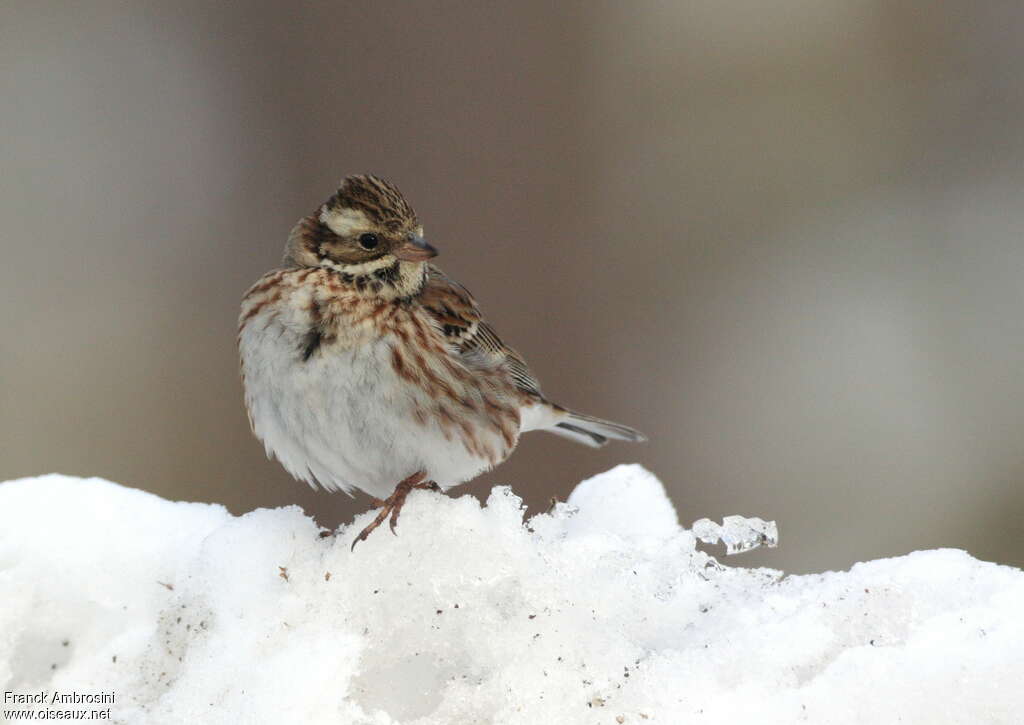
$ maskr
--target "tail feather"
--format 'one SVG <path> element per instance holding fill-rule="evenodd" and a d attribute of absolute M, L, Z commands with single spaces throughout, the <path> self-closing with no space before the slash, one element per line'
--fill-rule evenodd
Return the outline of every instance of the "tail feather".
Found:
<path fill-rule="evenodd" d="M 606 444 L 611 439 L 639 442 L 646 441 L 646 436 L 634 429 L 621 424 L 566 410 L 563 419 L 545 430 L 592 447 L 600 447 Z"/>

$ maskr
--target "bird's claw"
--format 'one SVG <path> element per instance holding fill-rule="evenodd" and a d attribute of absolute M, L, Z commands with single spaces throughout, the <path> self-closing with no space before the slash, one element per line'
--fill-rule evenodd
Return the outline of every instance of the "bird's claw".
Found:
<path fill-rule="evenodd" d="M 381 508 L 381 510 L 370 524 L 362 530 L 352 542 L 351 551 L 355 548 L 356 544 L 364 540 L 387 519 L 389 519 L 389 526 L 393 534 L 397 536 L 396 527 L 401 510 L 409 493 L 414 489 L 421 489 L 441 492 L 440 486 L 432 481 L 423 481 L 426 474 L 422 472 L 418 472 L 400 482 L 390 496 L 383 500 L 373 499 L 375 507 Z"/>

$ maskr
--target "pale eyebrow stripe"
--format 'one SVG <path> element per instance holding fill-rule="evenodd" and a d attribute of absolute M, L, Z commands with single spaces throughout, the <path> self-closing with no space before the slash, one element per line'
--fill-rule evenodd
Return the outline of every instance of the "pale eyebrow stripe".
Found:
<path fill-rule="evenodd" d="M 369 220 L 362 211 L 350 209 L 339 211 L 323 210 L 320 215 L 320 221 L 329 227 L 337 236 L 347 236 L 357 229 L 365 229 L 371 226 Z"/>

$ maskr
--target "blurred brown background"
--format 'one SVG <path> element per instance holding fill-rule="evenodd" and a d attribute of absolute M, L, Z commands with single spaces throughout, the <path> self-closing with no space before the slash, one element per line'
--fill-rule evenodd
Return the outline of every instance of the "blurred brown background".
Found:
<path fill-rule="evenodd" d="M 982 558 L 1024 565 L 1024 315 L 1024 124 L 1024 10 L 1016 3 L 783 0 L 773 3 L 453 2 L 367 3 L 48 2 L 8 0 L 0 12 L 0 218 L 3 241 L 0 414 L 0 479 L 54 471 L 105 477 L 168 497 L 225 503 L 235 512 L 296 502 L 331 526 L 368 507 L 367 500 L 310 491 L 267 460 L 247 427 L 236 370 L 235 329 L 239 298 L 250 283 L 278 262 L 287 231 L 348 173 L 372 170 L 397 182 L 416 207 L 447 271 L 470 286 L 505 338 L 525 353 L 554 399 L 638 427 L 652 437 L 646 446 L 613 445 L 598 452 L 532 433 L 509 462 L 463 489 L 479 496 L 496 483 L 512 483 L 534 509 L 616 462 L 640 461 L 663 478 L 684 522 L 738 512 L 779 520 L 781 548 L 735 560 L 801 571 L 843 567 L 857 560 L 940 546 L 961 547 Z"/>

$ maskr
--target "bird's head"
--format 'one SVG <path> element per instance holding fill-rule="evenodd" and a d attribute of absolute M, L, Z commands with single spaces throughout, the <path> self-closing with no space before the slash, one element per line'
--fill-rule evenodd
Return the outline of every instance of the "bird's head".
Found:
<path fill-rule="evenodd" d="M 414 211 L 394 185 L 374 175 L 353 175 L 345 178 L 336 192 L 312 214 L 300 220 L 291 233 L 285 255 L 286 262 L 300 266 L 324 266 L 357 275 L 398 264 L 418 265 L 437 255 L 437 251 L 423 239 L 423 230 Z"/>

